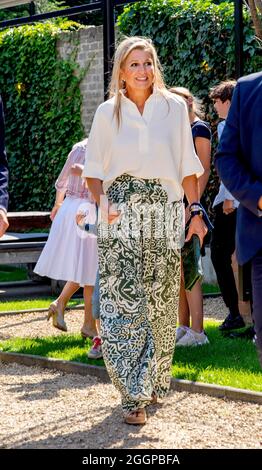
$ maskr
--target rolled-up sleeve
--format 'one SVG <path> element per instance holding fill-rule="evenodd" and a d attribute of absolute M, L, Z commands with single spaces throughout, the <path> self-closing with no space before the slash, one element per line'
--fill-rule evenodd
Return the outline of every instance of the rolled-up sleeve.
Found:
<path fill-rule="evenodd" d="M 181 121 L 181 151 L 180 174 L 180 183 L 182 183 L 184 178 L 191 175 L 195 174 L 198 178 L 204 173 L 204 169 L 195 151 L 194 146 L 190 124 L 186 107 L 186 103 L 181 109 L 182 116 Z"/>
<path fill-rule="evenodd" d="M 62 191 L 66 191 L 68 186 L 68 180 L 70 175 L 71 169 L 71 167 L 74 162 L 72 160 L 74 153 L 74 151 L 71 151 L 69 154 L 67 159 L 62 170 L 57 179 L 55 183 L 55 189 L 62 192 Z"/>
<path fill-rule="evenodd" d="M 103 110 L 100 105 L 97 110 L 95 114 L 89 137 L 86 151 L 84 168 L 83 170 L 82 177 L 97 178 L 103 181 L 105 177 L 104 170 L 104 166 L 105 160 L 110 138 L 108 126 L 108 122 Z"/>

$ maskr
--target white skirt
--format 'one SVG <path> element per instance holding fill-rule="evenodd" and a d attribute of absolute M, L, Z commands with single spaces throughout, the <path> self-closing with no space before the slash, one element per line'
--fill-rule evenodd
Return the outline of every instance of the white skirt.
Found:
<path fill-rule="evenodd" d="M 72 281 L 83 286 L 88 285 L 93 286 L 95 283 L 98 264 L 97 237 L 82 230 L 77 226 L 75 218 L 78 211 L 82 209 L 88 216 L 87 223 L 96 224 L 96 209 L 95 204 L 90 203 L 86 199 L 66 197 L 63 203 L 53 221 L 48 239 L 35 267 L 34 272 L 39 275 L 49 277 L 53 279 L 67 281 Z"/>

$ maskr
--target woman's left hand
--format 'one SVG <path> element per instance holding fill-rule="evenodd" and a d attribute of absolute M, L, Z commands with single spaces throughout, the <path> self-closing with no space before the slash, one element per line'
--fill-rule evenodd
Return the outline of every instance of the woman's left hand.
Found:
<path fill-rule="evenodd" d="M 191 219 L 187 236 L 185 242 L 188 242 L 191 238 L 193 234 L 196 234 L 199 238 L 200 242 L 200 246 L 202 246 L 204 238 L 208 231 L 208 230 L 201 216 L 199 215 L 195 215 L 195 216 L 191 218 Z"/>

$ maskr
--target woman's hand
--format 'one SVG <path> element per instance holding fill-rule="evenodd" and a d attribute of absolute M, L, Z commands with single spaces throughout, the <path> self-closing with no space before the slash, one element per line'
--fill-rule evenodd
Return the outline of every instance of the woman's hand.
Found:
<path fill-rule="evenodd" d="M 100 208 L 101 210 L 101 215 L 102 221 L 107 222 L 105 223 L 111 224 L 115 223 L 119 217 L 121 213 L 121 212 L 117 210 L 117 206 L 116 204 L 111 202 L 104 196 L 101 200 Z"/>
<path fill-rule="evenodd" d="M 116 204 L 112 203 L 109 203 L 108 218 L 108 223 L 111 224 L 116 223 L 121 213 L 121 212 L 117 210 L 117 208 Z"/>
<path fill-rule="evenodd" d="M 234 209 L 234 204 L 233 200 L 225 199 L 225 201 L 223 203 L 223 213 L 226 215 L 230 214 L 230 213 L 234 212 L 235 208 Z"/>
<path fill-rule="evenodd" d="M 80 212 L 81 213 L 77 213 L 75 218 L 76 222 L 77 225 L 81 227 L 83 224 L 84 226 L 84 222 L 85 214 Z"/>
<path fill-rule="evenodd" d="M 204 238 L 208 231 L 208 230 L 201 216 L 199 215 L 195 215 L 195 216 L 191 218 L 191 219 L 187 236 L 184 242 L 188 242 L 191 238 L 193 234 L 196 234 L 199 238 L 200 242 L 200 246 L 202 246 Z"/>
<path fill-rule="evenodd" d="M 52 209 L 50 214 L 50 218 L 52 222 L 53 221 L 58 211 L 62 204 L 63 203 L 55 203 L 55 204 Z"/>

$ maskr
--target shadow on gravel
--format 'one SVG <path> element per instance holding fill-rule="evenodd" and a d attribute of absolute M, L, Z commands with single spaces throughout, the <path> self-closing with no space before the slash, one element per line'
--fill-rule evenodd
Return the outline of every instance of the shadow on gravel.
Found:
<path fill-rule="evenodd" d="M 134 426 L 125 424 L 123 421 L 122 409 L 120 405 L 113 407 L 107 406 L 93 409 L 89 415 L 86 411 L 81 414 L 79 412 L 73 413 L 69 409 L 64 417 L 48 422 L 40 421 L 34 426 L 29 425 L 23 435 L 19 432 L 10 433 L 7 437 L 8 442 L 12 442 L 12 448 L 19 449 L 106 449 L 113 448 L 117 449 L 136 448 L 141 447 L 144 443 L 146 448 L 157 448 L 158 442 L 158 437 L 152 432 L 148 432 L 150 424 L 143 426 Z M 161 408 L 161 404 L 148 407 L 148 415 L 149 419 Z M 64 432 L 64 430 L 70 428 L 70 423 L 72 428 L 79 427 L 81 430 L 74 432 Z M 45 385 L 49 387 L 52 381 L 45 381 Z M 43 439 L 41 436 L 48 433 L 48 437 Z M 52 413 L 52 408 L 50 408 L 50 417 Z"/>
<path fill-rule="evenodd" d="M 52 371 L 52 377 L 35 378 L 39 372 L 38 368 L 26 367 L 26 377 L 19 374 L 19 365 L 15 364 L 9 368 L 3 368 L 1 373 L 6 376 L 10 376 L 10 382 L 5 382 L 8 393 L 13 393 L 17 403 L 24 402 L 25 418 L 28 422 L 22 433 L 14 428 L 9 430 L 2 443 L 3 447 L 30 449 L 89 449 L 112 448 L 136 448 L 144 445 L 157 449 L 158 435 L 150 431 L 150 424 L 143 426 L 131 426 L 124 423 L 121 406 L 115 402 L 121 400 L 117 392 L 111 400 L 112 385 L 102 383 L 94 377 L 66 374 Z M 84 390 L 86 398 L 84 406 L 74 400 L 76 390 Z M 149 418 L 162 409 L 163 403 L 158 403 L 147 408 Z M 37 414 L 30 419 L 30 408 L 32 404 L 32 412 L 35 400 L 42 402 L 37 405 Z M 70 402 L 64 402 L 63 393 L 70 397 Z"/>

